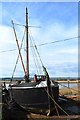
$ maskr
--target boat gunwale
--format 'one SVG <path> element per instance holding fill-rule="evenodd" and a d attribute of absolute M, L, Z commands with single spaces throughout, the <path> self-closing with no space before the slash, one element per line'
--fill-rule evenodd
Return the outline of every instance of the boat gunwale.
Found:
<path fill-rule="evenodd" d="M 39 88 L 37 89 L 43 88 L 47 88 L 47 86 L 40 86 L 28 87 L 17 87 L 13 86 L 15 87 L 12 86 L 7 88 L 10 89 L 32 89 L 30 88 L 34 89 Z M 51 87 L 60 87 L 57 85 L 51 85 Z"/>

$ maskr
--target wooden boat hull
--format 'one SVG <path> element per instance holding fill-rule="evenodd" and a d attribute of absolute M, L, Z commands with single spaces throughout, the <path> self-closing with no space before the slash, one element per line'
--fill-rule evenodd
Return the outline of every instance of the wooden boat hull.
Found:
<path fill-rule="evenodd" d="M 36 111 L 41 113 L 42 112 L 49 109 L 49 98 L 48 100 L 49 97 L 47 93 L 47 87 L 30 88 L 24 87 L 26 88 L 22 87 L 12 87 L 11 89 L 13 98 L 19 105 L 28 110 L 31 110 L 32 112 L 36 112 Z M 52 86 L 52 93 L 54 97 L 54 99 L 57 103 L 58 100 L 59 92 L 59 87 L 57 86 Z M 54 104 L 52 101 L 53 105 L 51 106 L 54 106 Z"/>

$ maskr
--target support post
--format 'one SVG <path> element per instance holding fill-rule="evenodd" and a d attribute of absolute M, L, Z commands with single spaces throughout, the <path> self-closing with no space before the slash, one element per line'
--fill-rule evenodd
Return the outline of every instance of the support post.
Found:
<path fill-rule="evenodd" d="M 27 81 L 28 83 L 29 79 L 29 49 L 28 36 L 28 11 L 26 7 L 26 72 L 25 81 Z"/>

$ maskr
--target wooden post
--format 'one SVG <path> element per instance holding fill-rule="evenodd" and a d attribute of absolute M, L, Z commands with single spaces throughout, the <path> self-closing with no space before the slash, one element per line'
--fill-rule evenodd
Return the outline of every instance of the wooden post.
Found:
<path fill-rule="evenodd" d="M 28 11 L 26 7 L 26 68 L 27 80 L 25 81 L 29 81 L 29 48 L 28 35 Z"/>
<path fill-rule="evenodd" d="M 67 80 L 68 82 L 68 89 L 70 87 L 69 84 L 69 79 Z"/>
<path fill-rule="evenodd" d="M 80 102 L 80 80 L 78 80 L 78 99 Z"/>

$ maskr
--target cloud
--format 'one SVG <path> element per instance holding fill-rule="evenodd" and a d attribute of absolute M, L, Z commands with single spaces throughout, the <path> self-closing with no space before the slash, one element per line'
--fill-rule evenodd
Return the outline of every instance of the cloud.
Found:
<path fill-rule="evenodd" d="M 42 47 L 38 47 L 38 49 L 39 51 L 43 62 L 46 67 L 49 68 L 50 74 L 52 77 L 54 72 L 55 74 L 55 76 L 75 76 L 73 75 L 77 76 L 77 69 L 76 71 L 73 69 L 77 68 L 78 60 L 78 49 L 77 42 L 76 40 L 72 40 L 70 43 L 72 43 L 73 45 L 71 46 L 70 44 L 70 47 L 68 42 L 64 43 L 58 43 L 51 45 L 47 45 Z M 45 29 L 45 31 L 41 30 L 36 31 L 36 28 L 35 31 L 31 31 L 32 35 L 38 38 L 37 44 L 43 43 L 46 42 L 54 41 L 58 39 L 58 40 L 60 39 L 72 37 L 74 33 L 74 36 L 77 36 L 77 31 L 76 33 L 77 26 L 75 26 L 69 29 L 65 29 L 65 27 L 61 25 L 57 24 L 53 25 L 49 28 Z M 0 54 L 0 63 L 1 73 L 4 76 L 11 76 L 16 60 L 18 52 L 19 51 L 14 51 L 12 52 Z M 17 48 L 16 45 L 14 34 L 12 28 L 7 26 L 0 26 L 0 38 L 1 42 L 0 47 L 0 51 L 10 49 Z M 22 67 L 20 61 L 17 68 L 17 73 L 16 71 L 15 75 L 23 75 L 23 72 Z M 30 65 L 31 71 L 30 73 L 32 74 L 34 66 L 34 64 L 31 53 L 30 54 Z M 18 28 L 18 33 L 19 35 L 22 34 L 22 28 L 20 31 Z M 76 43 L 75 46 L 74 46 L 74 43 Z M 45 34 L 42 34 L 43 33 Z M 56 34 L 53 34 L 54 33 Z M 25 62 L 25 59 L 24 60 Z M 35 69 L 34 70 L 35 72 Z M 20 71 L 22 72 L 19 72 Z"/>
<path fill-rule="evenodd" d="M 54 64 L 51 66 L 47 66 L 48 70 L 48 71 L 50 75 L 50 76 L 54 77 L 52 76 L 57 77 L 57 76 L 62 77 L 78 77 L 78 67 L 77 63 L 74 63 L 74 64 L 70 62 L 69 63 L 65 62 L 67 63 L 62 63 L 61 65 L 61 63 L 56 65 Z"/>
<path fill-rule="evenodd" d="M 4 47 L 6 50 L 8 44 L 9 46 L 9 43 L 11 47 L 11 44 L 15 44 L 15 40 L 13 39 L 15 39 L 13 33 L 13 31 L 11 27 L 5 26 L 0 25 L 0 41 L 1 45 L 0 43 L 0 49 L 3 50 L 4 50 Z"/>
<path fill-rule="evenodd" d="M 77 54 L 78 56 L 78 48 L 74 48 L 70 49 L 69 47 L 69 49 L 62 51 L 64 50 L 59 51 L 59 53 L 66 54 Z"/>
<path fill-rule="evenodd" d="M 1 27 L 0 32 L 0 76 L 6 76 L 4 77 L 9 76 L 13 75 L 12 74 L 13 69 L 15 65 L 18 54 L 18 52 L 15 39 L 14 33 L 12 28 L 8 26 L 4 26 L 0 25 L 0 29 Z M 18 67 L 19 69 L 19 66 L 22 71 L 23 74 L 23 72 L 22 67 L 19 59 L 19 63 Z M 6 52 L 2 52 L 8 50 L 13 50 L 11 49 L 15 49 L 17 50 Z M 20 32 L 17 33 L 22 33 L 21 29 Z"/>
<path fill-rule="evenodd" d="M 78 69 L 77 71 L 78 67 L 78 39 L 72 39 L 72 40 L 64 42 L 59 43 L 51 44 L 44 46 L 38 47 L 39 52 L 41 56 L 42 60 L 44 64 L 47 68 L 51 68 L 48 70 L 50 71 L 50 75 L 53 76 L 52 72 L 53 73 L 55 73 L 55 76 L 78 76 Z M 37 31 L 33 32 L 32 33 L 34 38 L 36 38 L 38 38 L 37 43 L 38 44 L 39 44 L 52 41 L 65 39 L 66 38 L 77 37 L 78 35 L 78 30 L 77 32 L 78 26 L 76 25 L 71 27 L 66 28 L 66 26 L 61 24 L 61 25 L 58 23 L 53 24 L 49 25 L 49 27 L 47 26 L 48 27 L 42 30 L 39 30 L 36 32 Z M 34 33 L 35 33 L 35 37 L 34 37 Z M 55 65 L 55 69 L 54 71 L 54 67 Z M 36 34 L 37 33 L 39 34 Z"/>
<path fill-rule="evenodd" d="M 52 77 L 54 72 L 56 76 L 60 76 L 67 75 L 67 76 L 71 74 L 71 76 L 77 75 L 77 71 L 74 71 L 75 68 L 77 68 L 78 54 L 77 52 L 78 48 L 78 41 L 74 39 L 69 41 L 52 44 L 49 44 L 44 46 L 38 47 L 38 50 L 40 54 L 42 60 L 44 64 L 48 69 L 49 67 L 50 74 Z M 72 26 L 68 26 L 65 24 L 60 23 L 58 22 L 50 23 L 50 20 L 48 25 L 45 25 L 47 24 L 40 21 L 41 20 L 35 19 L 34 18 L 30 21 L 30 25 L 39 26 L 41 26 L 41 28 L 29 28 L 31 32 L 31 34 L 37 45 L 43 43 L 49 42 L 53 42 L 57 40 L 61 40 L 66 38 L 70 38 L 73 37 L 78 36 L 78 25 L 76 24 Z M 0 76 L 11 76 L 12 72 L 13 69 L 15 64 L 18 52 L 17 49 L 16 51 L 3 53 L 0 53 L 0 67 L 1 69 Z M 8 50 L 9 49 L 13 49 L 17 48 L 14 35 L 13 30 L 11 27 L 7 26 L 2 26 L 1 24 L 0 29 L 0 51 Z M 16 28 L 18 39 L 21 40 L 22 38 L 23 32 L 22 28 L 18 27 Z M 23 75 L 23 72 L 22 67 L 20 61 L 17 68 L 16 76 L 17 75 Z M 31 73 L 30 71 L 31 75 L 35 69 L 34 65 L 33 65 L 34 63 L 32 58 L 32 54 L 30 52 L 30 63 Z M 4 11 L 6 13 L 3 15 L 7 16 L 5 15 L 11 16 L 10 18 L 12 18 L 12 17 L 11 14 Z M 19 23 L 20 21 L 15 17 L 14 23 L 15 22 Z M 68 66 L 70 70 L 72 71 L 68 70 Z M 25 57 L 24 54 L 22 55 Z M 22 17 L 20 16 L 19 16 L 20 18 Z M 24 59 L 25 62 L 25 58 Z M 65 65 L 66 63 L 66 67 Z M 71 69 L 70 67 L 71 65 Z"/>
<path fill-rule="evenodd" d="M 47 0 L 28 0 L 28 2 L 79 2 L 79 0 L 49 0 L 51 1 Z M 16 0 L 4 0 L 1 2 L 16 2 Z M 17 2 L 26 2 L 26 0 L 17 0 Z"/>
<path fill-rule="evenodd" d="M 2 3 L 0 1 L 0 23 L 2 23 Z"/>

